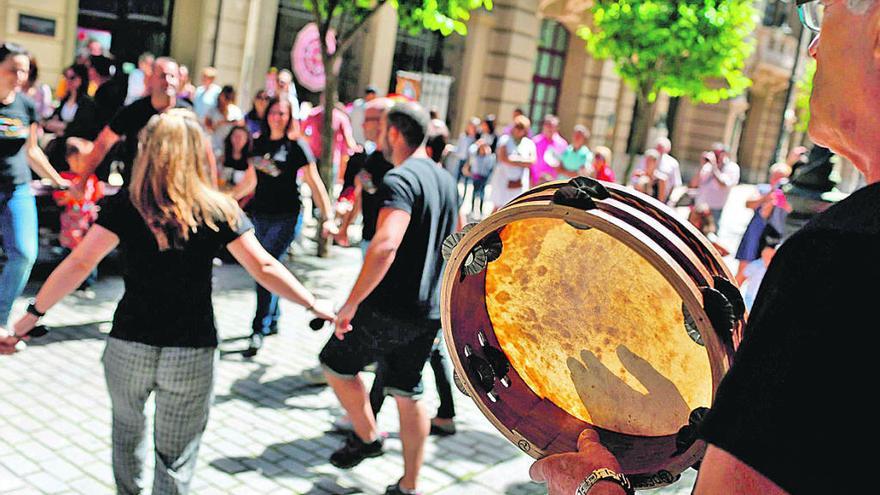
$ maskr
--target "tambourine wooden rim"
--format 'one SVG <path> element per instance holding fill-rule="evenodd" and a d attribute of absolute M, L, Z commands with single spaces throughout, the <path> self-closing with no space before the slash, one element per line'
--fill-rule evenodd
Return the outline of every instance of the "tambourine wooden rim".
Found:
<path fill-rule="evenodd" d="M 710 243 L 691 226 L 678 220 L 667 207 L 648 197 L 611 184 L 590 181 L 592 186 L 598 185 L 599 193 L 580 204 L 559 205 L 555 198 L 560 189 L 572 186 L 572 182 L 557 182 L 545 185 L 525 193 L 479 224 L 469 226 L 465 233 L 456 235 L 457 244 L 449 251 L 442 289 L 442 316 L 444 333 L 458 377 L 457 385 L 474 400 L 482 412 L 503 435 L 532 457 L 539 458 L 549 454 L 576 450 L 577 435 L 587 426 L 597 429 L 604 444 L 618 456 L 624 471 L 642 488 L 660 486 L 674 482 L 679 473 L 698 462 L 704 453 L 705 445 L 693 440 L 686 448 L 676 447 L 676 435 L 657 437 L 636 437 L 596 427 L 574 417 L 548 400 L 539 398 L 512 369 L 503 377 L 497 377 L 491 392 L 479 383 L 486 377 L 475 372 L 468 356 L 487 348 L 501 349 L 488 315 L 484 291 L 487 263 L 485 242 L 511 222 L 533 218 L 563 219 L 575 228 L 594 228 L 614 237 L 650 263 L 678 293 L 697 330 L 709 356 L 713 394 L 733 358 L 734 334 L 741 330 L 745 316 L 740 312 L 728 337 L 716 330 L 704 306 L 715 285 L 726 283 L 731 275 Z M 541 424 L 553 424 L 558 428 L 549 434 Z"/>

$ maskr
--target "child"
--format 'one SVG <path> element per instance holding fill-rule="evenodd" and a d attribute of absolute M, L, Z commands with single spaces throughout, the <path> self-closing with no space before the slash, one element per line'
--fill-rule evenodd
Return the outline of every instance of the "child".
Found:
<path fill-rule="evenodd" d="M 70 168 L 70 172 L 62 172 L 62 176 L 71 182 L 70 189 L 62 191 L 56 191 L 53 195 L 55 201 L 65 209 L 60 215 L 61 228 L 59 238 L 59 242 L 68 254 L 79 244 L 92 224 L 96 221 L 98 208 L 96 203 L 104 196 L 104 186 L 94 174 L 88 175 L 84 174 L 84 158 L 93 150 L 93 143 L 84 139 L 72 137 L 67 140 L 65 152 L 65 156 Z M 89 287 L 97 281 L 97 268 L 89 276 L 76 291 L 78 295 L 93 298 L 94 294 Z"/>
<path fill-rule="evenodd" d="M 473 183 L 473 187 L 471 211 L 472 220 L 478 220 L 482 219 L 482 211 L 485 187 L 488 180 L 491 175 L 495 165 L 495 155 L 492 151 L 489 143 L 479 138 L 470 148 L 469 153 L 469 160 L 465 166 L 463 172 L 465 176 L 470 177 Z M 476 207 L 478 199 L 481 206 Z"/>

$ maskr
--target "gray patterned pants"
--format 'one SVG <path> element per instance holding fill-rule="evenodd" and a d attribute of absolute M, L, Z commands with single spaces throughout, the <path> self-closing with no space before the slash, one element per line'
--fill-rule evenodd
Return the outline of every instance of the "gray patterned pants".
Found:
<path fill-rule="evenodd" d="M 155 463 L 153 494 L 186 494 L 195 468 L 201 437 L 206 427 L 212 396 L 216 348 L 163 348 L 108 337 L 102 360 L 105 368 L 105 376 L 112 405 L 112 453 L 113 469 L 118 492 L 122 495 L 139 494 L 143 488 L 143 469 L 146 453 L 145 435 L 146 431 L 145 403 L 151 393 L 155 393 L 155 418 L 154 423 Z"/>

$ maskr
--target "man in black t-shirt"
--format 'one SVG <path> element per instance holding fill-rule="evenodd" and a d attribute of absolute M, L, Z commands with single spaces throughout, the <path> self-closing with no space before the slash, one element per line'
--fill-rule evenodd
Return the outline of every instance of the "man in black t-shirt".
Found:
<path fill-rule="evenodd" d="M 865 175 L 868 185 L 813 219 L 804 228 L 790 237 L 777 252 L 764 278 L 732 366 L 718 388 L 712 408 L 700 427 L 700 436 L 709 444 L 694 491 L 696 495 L 840 494 L 871 492 L 868 440 L 875 418 L 860 403 L 876 376 L 877 318 L 873 311 L 877 303 L 876 281 L 880 278 L 880 124 L 880 57 L 880 2 L 873 0 L 796 0 L 804 27 L 820 32 L 808 49 L 817 62 L 810 104 L 809 130 L 812 141 L 846 157 Z M 626 493 L 603 468 L 621 472 L 616 460 L 599 442 L 598 433 L 587 430 L 581 436 L 578 453 L 553 455 L 532 465 L 532 479 L 547 482 L 551 495 L 581 493 L 612 495 Z M 602 478 L 593 489 L 585 478 L 593 473 Z"/>
<path fill-rule="evenodd" d="M 86 169 L 92 174 L 108 153 L 120 140 L 124 139 L 121 149 L 121 159 L 125 165 L 122 175 L 125 183 L 129 183 L 138 145 L 138 135 L 152 116 L 173 108 L 192 108 L 186 100 L 177 97 L 179 81 L 179 67 L 176 61 L 167 57 L 158 57 L 153 64 L 153 70 L 148 82 L 149 95 L 139 99 L 120 109 L 99 134 L 92 152 L 85 160 Z M 209 174 L 216 184 L 216 169 L 215 158 L 210 146 L 206 150 L 208 156 Z"/>
<path fill-rule="evenodd" d="M 400 434 L 403 445 L 404 474 L 398 483 L 388 487 L 388 494 L 414 493 L 429 427 L 428 415 L 418 400 L 421 390 L 421 372 L 428 358 L 440 324 L 439 294 L 443 262 L 440 251 L 442 242 L 456 227 L 457 195 L 452 177 L 429 158 L 424 149 L 428 120 L 426 112 L 416 103 L 394 105 L 383 117 L 383 152 L 396 167 L 385 175 L 377 191 L 381 202 L 375 235 L 367 251 L 363 267 L 353 288 L 336 321 L 336 338 L 332 337 L 319 355 L 330 383 L 352 421 L 354 432 L 343 447 L 331 455 L 330 462 L 339 467 L 352 467 L 364 459 L 382 454 L 382 441 L 373 415 L 367 406 L 367 394 L 359 375 L 365 366 L 379 358 L 385 363 L 385 392 L 395 397 L 400 414 Z"/>
<path fill-rule="evenodd" d="M 123 105 L 125 97 L 124 90 L 120 81 L 112 76 L 113 60 L 105 55 L 94 55 L 89 58 L 89 71 L 90 79 L 96 82 L 98 86 L 94 96 L 95 110 L 95 117 L 94 128 L 101 129 L 110 122 L 112 118 Z"/>

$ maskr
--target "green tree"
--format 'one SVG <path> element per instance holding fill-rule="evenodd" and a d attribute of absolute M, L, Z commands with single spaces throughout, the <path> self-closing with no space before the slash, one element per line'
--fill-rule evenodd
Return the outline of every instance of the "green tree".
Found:
<path fill-rule="evenodd" d="M 592 8 L 593 25 L 579 28 L 577 34 L 586 41 L 589 52 L 596 58 L 614 60 L 618 74 L 635 90 L 637 115 L 633 115 L 633 146 L 638 150 L 644 149 L 653 105 L 661 90 L 674 97 L 683 96 L 698 102 L 713 103 L 741 94 L 752 83 L 742 72 L 753 47 L 750 37 L 757 14 L 751 0 L 596 0 Z M 631 154 L 625 177 L 629 176 L 635 157 Z"/>
<path fill-rule="evenodd" d="M 802 78 L 796 85 L 797 94 L 795 104 L 797 116 L 797 123 L 795 129 L 799 132 L 806 132 L 810 119 L 810 100 L 813 84 L 813 80 L 816 70 L 816 64 L 815 60 L 809 60 L 806 64 Z"/>
<path fill-rule="evenodd" d="M 354 42 L 356 35 L 376 12 L 387 2 L 397 10 L 400 25 L 414 32 L 425 28 L 447 36 L 455 32 L 462 35 L 467 33 L 466 22 L 470 17 L 471 11 L 482 8 L 492 10 L 492 0 L 303 0 L 303 5 L 311 11 L 320 33 L 322 59 L 326 80 L 323 96 L 325 109 L 332 109 L 338 101 L 338 74 L 332 69 Z M 334 180 L 332 176 L 332 155 L 333 139 L 324 138 L 320 159 L 320 172 L 323 182 L 331 193 Z M 323 136 L 332 136 L 332 112 L 324 111 L 321 132 Z M 327 34 L 331 30 L 336 33 L 336 50 L 332 52 L 328 49 Z M 326 254 L 328 244 L 320 243 L 319 254 Z"/>

